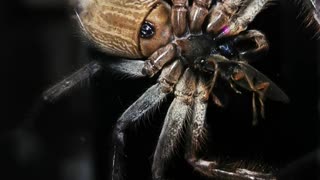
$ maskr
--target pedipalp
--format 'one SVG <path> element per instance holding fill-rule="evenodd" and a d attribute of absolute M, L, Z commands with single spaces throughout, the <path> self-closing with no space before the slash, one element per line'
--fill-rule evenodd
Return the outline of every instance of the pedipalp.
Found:
<path fill-rule="evenodd" d="M 171 43 L 167 45 L 161 48 L 160 48 L 151 55 L 145 62 L 145 64 L 142 70 L 142 73 L 150 77 L 154 76 L 155 74 L 161 70 L 164 65 L 175 58 L 176 54 L 176 45 L 172 43 Z"/>

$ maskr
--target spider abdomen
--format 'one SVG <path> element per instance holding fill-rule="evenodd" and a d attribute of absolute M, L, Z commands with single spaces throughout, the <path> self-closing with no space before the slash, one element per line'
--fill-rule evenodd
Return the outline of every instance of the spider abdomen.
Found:
<path fill-rule="evenodd" d="M 172 33 L 169 14 L 170 14 L 170 8 L 169 4 L 163 1 L 151 0 L 138 0 L 134 1 L 130 0 L 77 0 L 77 1 L 86 3 L 79 4 L 80 8 L 77 12 L 79 22 L 85 35 L 89 39 L 104 52 L 110 55 L 134 59 L 147 57 L 160 47 L 168 43 L 171 38 Z"/>

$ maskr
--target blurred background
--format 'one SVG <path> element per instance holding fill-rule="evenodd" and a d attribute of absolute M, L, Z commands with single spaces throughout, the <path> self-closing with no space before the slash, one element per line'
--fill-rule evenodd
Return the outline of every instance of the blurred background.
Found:
<path fill-rule="evenodd" d="M 125 109 L 139 97 L 157 79 L 139 80 L 122 79 L 106 71 L 90 81 L 83 84 L 53 104 L 44 104 L 39 100 L 43 91 L 100 55 L 92 50 L 79 34 L 77 26 L 72 16 L 73 12 L 64 0 L 13 0 L 2 2 L 0 7 L 1 37 L 1 86 L 3 91 L 1 95 L 0 148 L 0 179 L 5 180 L 25 179 L 70 180 L 93 180 L 110 179 L 112 159 L 112 129 L 117 119 Z M 270 52 L 260 61 L 252 65 L 269 77 L 287 93 L 291 100 L 289 104 L 266 101 L 266 118 L 255 127 L 251 127 L 251 97 L 248 92 L 243 96 L 236 95 L 229 89 L 222 94 L 227 106 L 223 109 L 210 105 L 208 111 L 209 141 L 204 155 L 208 158 L 225 158 L 230 161 L 242 159 L 256 162 L 258 167 L 262 162 L 277 172 L 280 179 L 319 179 L 319 163 L 320 159 L 319 142 L 320 128 L 319 124 L 320 100 L 319 92 L 320 42 L 313 37 L 315 31 L 312 26 L 306 29 L 301 9 L 288 1 L 280 1 L 259 15 L 250 27 L 261 30 L 268 37 L 270 44 Z M 159 110 L 145 122 L 129 130 L 127 153 L 129 166 L 128 179 L 150 179 L 152 156 L 167 108 L 172 97 L 170 97 Z M 178 180 L 187 177 L 194 179 L 207 179 L 194 172 L 184 161 L 180 152 L 170 166 L 171 175 Z M 109 57 L 99 57 L 107 61 Z"/>

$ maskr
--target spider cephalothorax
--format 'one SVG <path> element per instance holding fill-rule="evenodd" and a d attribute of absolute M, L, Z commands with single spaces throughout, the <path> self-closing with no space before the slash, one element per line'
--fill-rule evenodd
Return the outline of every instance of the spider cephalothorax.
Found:
<path fill-rule="evenodd" d="M 204 175 L 211 177 L 221 177 L 250 179 L 254 178 L 267 179 L 274 178 L 269 174 L 265 174 L 242 169 L 238 169 L 232 172 L 221 169 L 216 161 L 208 161 L 197 157 L 205 132 L 205 119 L 207 106 L 210 96 L 214 99 L 214 103 L 220 106 L 221 102 L 214 92 L 217 78 L 223 78 L 238 93 L 237 86 L 253 92 L 253 104 L 254 124 L 257 120 L 257 110 L 256 99 L 259 100 L 261 116 L 264 115 L 264 102 L 265 97 L 284 102 L 288 101 L 287 96 L 269 79 L 248 64 L 253 56 L 268 49 L 268 44 L 264 35 L 256 30 L 246 30 L 248 25 L 265 6 L 269 0 L 225 0 L 212 4 L 212 0 L 194 0 L 190 8 L 188 0 L 172 0 L 172 7 L 165 1 L 140 0 L 136 1 L 128 0 L 88 0 L 87 3 L 81 4 L 81 9 L 77 14 L 84 33 L 89 38 L 102 50 L 112 55 L 133 59 L 140 58 L 146 60 L 123 60 L 116 62 L 105 62 L 109 68 L 139 77 L 151 77 L 159 73 L 158 82 L 149 89 L 120 116 L 115 128 L 115 146 L 113 170 L 113 180 L 124 178 L 125 173 L 123 163 L 124 148 L 126 139 L 125 132 L 129 125 L 139 120 L 151 110 L 159 105 L 168 94 L 174 93 L 175 97 L 168 110 L 154 155 L 152 169 L 153 179 L 165 179 L 165 163 L 170 159 L 177 144 L 182 135 L 182 128 L 187 124 L 187 138 L 185 146 L 185 158 L 193 167 Z M 93 62 L 67 79 L 70 86 L 62 88 L 58 85 L 46 93 L 48 100 L 70 87 L 80 79 L 86 78 L 100 69 L 100 62 Z"/>

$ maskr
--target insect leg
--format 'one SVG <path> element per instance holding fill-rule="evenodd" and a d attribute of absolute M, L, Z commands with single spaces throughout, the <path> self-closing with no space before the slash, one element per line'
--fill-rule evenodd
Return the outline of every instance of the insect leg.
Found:
<path fill-rule="evenodd" d="M 145 62 L 145 64 L 142 70 L 142 73 L 150 77 L 154 76 L 157 72 L 162 69 L 163 66 L 175 57 L 176 53 L 176 46 L 173 44 L 171 43 L 159 49 L 152 54 Z"/>
<path fill-rule="evenodd" d="M 264 104 L 264 100 L 266 96 L 265 97 L 266 93 L 266 92 L 270 86 L 270 83 L 268 82 L 262 82 L 264 83 L 259 83 L 261 84 L 256 85 L 256 90 L 257 88 L 259 96 L 260 108 L 260 113 L 263 119 L 264 118 L 265 118 Z"/>
<path fill-rule="evenodd" d="M 173 29 L 175 35 L 179 37 L 183 35 L 186 32 L 187 28 L 187 20 L 188 4 L 188 0 L 172 0 L 173 5 L 172 10 L 171 17 L 171 21 Z"/>
<path fill-rule="evenodd" d="M 159 78 L 158 83 L 150 88 L 124 112 L 118 120 L 115 127 L 114 132 L 114 138 L 115 144 L 114 151 L 113 170 L 112 174 L 113 180 L 118 180 L 123 179 L 123 176 L 125 176 L 125 158 L 124 154 L 125 140 L 125 132 L 129 125 L 137 121 L 145 116 L 151 111 L 159 105 L 165 98 L 168 93 L 171 93 L 173 88 L 178 81 L 180 77 L 183 70 L 183 66 L 179 60 L 177 60 L 170 65 L 165 67 L 162 72 Z"/>
<path fill-rule="evenodd" d="M 158 180 L 163 179 L 165 172 L 166 168 L 166 162 L 171 158 L 174 151 L 176 149 L 182 134 L 184 124 L 188 117 L 191 112 L 191 107 L 193 103 L 193 94 L 195 90 L 196 80 L 195 76 L 190 69 L 187 69 L 182 77 L 177 84 L 175 90 L 175 98 L 171 104 L 167 113 L 164 123 L 155 152 L 152 167 L 153 179 Z"/>
<path fill-rule="evenodd" d="M 233 75 L 232 79 L 234 80 L 232 81 L 240 81 L 245 80 L 248 85 L 253 92 L 252 100 L 253 114 L 253 125 L 256 125 L 257 123 L 257 114 L 256 97 L 256 93 L 259 97 L 260 107 L 260 114 L 264 119 L 264 104 L 265 94 L 270 84 L 267 82 L 262 82 L 258 84 L 257 84 L 245 73 L 241 71 Z"/>
<path fill-rule="evenodd" d="M 190 12 L 189 19 L 190 31 L 193 33 L 200 33 L 201 31 L 202 25 L 205 19 L 208 14 L 208 9 L 210 8 L 212 0 L 194 0 Z"/>
<path fill-rule="evenodd" d="M 66 78 L 56 84 L 47 90 L 42 94 L 42 99 L 46 102 L 52 103 L 64 95 L 64 94 L 68 92 L 77 85 L 78 85 L 82 82 L 91 78 L 96 75 L 96 74 L 102 70 L 102 67 L 98 62 L 94 61 L 89 63 Z"/>

